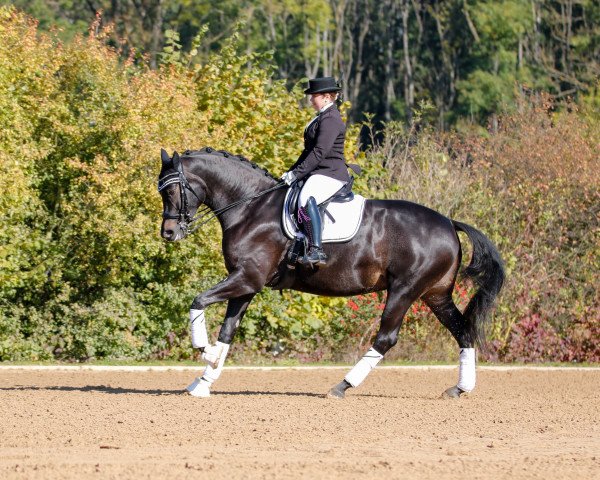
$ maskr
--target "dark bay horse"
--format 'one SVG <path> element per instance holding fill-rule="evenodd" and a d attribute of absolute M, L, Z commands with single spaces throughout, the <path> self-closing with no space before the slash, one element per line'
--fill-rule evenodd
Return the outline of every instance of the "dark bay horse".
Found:
<path fill-rule="evenodd" d="M 347 296 L 387 290 L 387 301 L 373 346 L 341 382 L 330 390 L 329 396 L 342 398 L 348 388 L 358 386 L 390 348 L 396 344 L 404 315 L 414 301 L 421 299 L 455 338 L 460 350 L 459 382 L 444 393 L 455 398 L 475 387 L 475 343 L 484 343 L 484 329 L 504 280 L 503 261 L 491 241 L 473 227 L 450 219 L 424 206 L 401 200 L 367 200 L 360 229 L 353 239 L 345 243 L 324 244 L 329 263 L 323 268 L 298 267 L 292 271 L 285 267 L 285 257 L 291 242 L 282 231 L 281 214 L 285 191 L 281 183 L 267 172 L 241 157 L 208 148 L 170 156 L 163 150 L 159 186 L 163 202 L 162 237 L 168 241 L 182 240 L 189 232 L 195 215 L 203 209 L 217 215 L 223 232 L 222 249 L 228 276 L 216 285 L 195 297 L 191 309 L 192 343 L 203 351 L 203 357 L 208 363 L 204 374 L 187 388 L 193 396 L 209 397 L 210 386 L 220 374 L 227 350 L 250 302 L 266 286 L 278 289 L 287 288 L 324 296 Z M 473 258 L 463 274 L 473 280 L 478 289 L 462 314 L 453 303 L 452 294 L 461 261 L 461 248 L 457 231 L 465 232 L 473 245 Z M 226 314 L 216 345 L 208 345 L 204 323 L 204 311 L 210 304 L 228 301 Z"/>

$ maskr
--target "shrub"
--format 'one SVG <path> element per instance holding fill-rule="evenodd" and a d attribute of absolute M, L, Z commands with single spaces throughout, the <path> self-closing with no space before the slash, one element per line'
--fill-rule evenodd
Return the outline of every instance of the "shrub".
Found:
<path fill-rule="evenodd" d="M 171 54 L 157 72 L 122 61 L 117 52 L 104 44 L 105 31 L 64 44 L 55 37 L 38 34 L 35 22 L 8 6 L 0 9 L 0 114 L 3 126 L 0 136 L 0 182 L 4 192 L 0 206 L 0 304 L 3 308 L 0 360 L 55 358 L 59 359 L 188 357 L 194 353 L 177 339 L 187 339 L 187 310 L 194 295 L 218 281 L 225 273 L 220 253 L 220 232 L 216 223 L 187 241 L 172 245 L 159 239 L 161 200 L 154 187 L 160 167 L 159 148 L 186 150 L 208 145 L 246 155 L 279 174 L 301 150 L 301 130 L 311 114 L 299 106 L 300 90 L 289 93 L 282 82 L 272 80 L 268 57 L 239 53 L 237 34 L 228 40 L 222 50 L 200 65 L 179 51 L 174 37 Z M 268 342 L 271 334 L 254 328 L 250 315 L 246 334 L 259 342 Z M 254 318 L 258 324 L 274 317 L 268 300 L 258 300 L 262 310 Z M 296 310 L 306 304 L 301 297 L 291 301 Z M 318 302 L 307 302 L 314 319 Z M 296 327 L 292 322 L 288 328 L 295 339 Z M 217 318 L 224 313 L 216 306 Z"/>
<path fill-rule="evenodd" d="M 562 360 L 565 356 L 566 350 L 565 342 L 548 322 L 543 321 L 539 313 L 526 317 L 513 325 L 508 341 L 502 348 L 505 352 L 501 358 L 506 361 L 531 362 L 538 362 Z"/>
<path fill-rule="evenodd" d="M 424 204 L 458 220 L 470 223 L 484 232 L 498 247 L 505 261 L 508 275 L 490 331 L 491 349 L 487 359 L 564 360 L 595 358 L 596 353 L 590 341 L 598 325 L 588 319 L 598 312 L 598 240 L 597 210 L 600 161 L 597 153 L 600 134 L 600 116 L 595 108 L 570 104 L 558 113 L 549 98 L 542 95 L 521 99 L 516 110 L 499 117 L 498 131 L 482 136 L 449 134 L 441 135 L 419 122 L 421 117 L 418 113 L 414 125 L 388 124 L 382 141 L 367 152 L 367 163 L 377 173 L 368 179 L 372 195 L 400 197 Z M 432 358 L 439 348 L 439 336 L 449 339 L 426 312 L 404 332 Z M 526 356 L 527 341 L 542 345 L 552 345 L 542 354 L 534 347 L 530 356 Z M 469 241 L 462 242 L 465 252 L 463 264 L 468 263 Z M 461 298 L 463 309 L 467 299 Z"/>

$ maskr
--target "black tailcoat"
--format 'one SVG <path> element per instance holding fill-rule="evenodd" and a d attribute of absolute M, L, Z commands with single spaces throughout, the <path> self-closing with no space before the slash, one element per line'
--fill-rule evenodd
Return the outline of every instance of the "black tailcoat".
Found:
<path fill-rule="evenodd" d="M 350 179 L 344 157 L 344 146 L 346 127 L 337 108 L 333 105 L 319 114 L 316 120 L 304 130 L 304 149 L 299 158 L 290 169 L 295 175 L 297 179 L 301 179 L 311 174 L 321 174 L 347 183 Z"/>

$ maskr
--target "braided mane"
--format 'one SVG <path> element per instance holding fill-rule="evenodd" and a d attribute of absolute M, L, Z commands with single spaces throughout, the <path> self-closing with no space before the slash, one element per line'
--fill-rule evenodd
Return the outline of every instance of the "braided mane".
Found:
<path fill-rule="evenodd" d="M 264 175 L 273 179 L 279 181 L 279 179 L 273 175 L 267 170 L 263 168 L 241 155 L 236 155 L 224 150 L 216 150 L 210 147 L 206 147 L 198 150 L 187 150 L 183 152 L 183 155 L 188 156 L 193 156 L 197 154 L 202 154 L 221 155 L 225 158 L 230 158 L 235 159 L 248 164 L 252 169 L 259 170 L 264 173 Z"/>

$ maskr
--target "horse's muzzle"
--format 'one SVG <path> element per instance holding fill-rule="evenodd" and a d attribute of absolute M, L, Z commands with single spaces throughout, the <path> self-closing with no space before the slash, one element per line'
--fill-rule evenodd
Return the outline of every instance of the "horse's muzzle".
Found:
<path fill-rule="evenodd" d="M 163 238 L 164 239 L 168 241 L 176 241 L 177 236 L 175 232 L 172 230 L 163 230 L 161 235 Z"/>
<path fill-rule="evenodd" d="M 178 223 L 170 222 L 169 221 L 165 221 L 162 226 L 161 231 L 161 235 L 163 239 L 170 242 L 174 242 L 183 239 L 185 236 L 185 229 L 180 227 L 182 226 Z"/>

